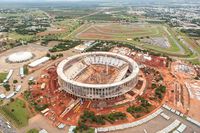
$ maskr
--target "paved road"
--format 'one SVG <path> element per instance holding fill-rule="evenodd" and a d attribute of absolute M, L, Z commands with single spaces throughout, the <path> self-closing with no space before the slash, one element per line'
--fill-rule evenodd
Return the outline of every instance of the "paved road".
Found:
<path fill-rule="evenodd" d="M 113 131 L 113 133 L 144 133 L 144 130 L 145 128 L 148 133 L 156 133 L 156 132 L 161 130 L 168 126 L 169 125 L 175 120 L 177 119 L 178 120 L 182 123 L 186 125 L 187 125 L 187 127 L 185 131 L 182 133 L 192 133 L 197 132 L 195 133 L 200 133 L 200 127 L 198 127 L 195 125 L 187 121 L 179 116 L 178 116 L 175 114 L 163 108 L 162 108 L 164 113 L 170 117 L 170 119 L 168 120 L 164 119 L 161 115 L 159 115 L 155 118 L 146 123 L 136 127 L 117 131 Z"/>
<path fill-rule="evenodd" d="M 176 119 L 180 121 L 182 121 L 180 122 L 188 126 L 187 127 L 187 128 L 184 133 L 194 133 L 192 132 L 200 133 L 200 127 L 197 126 L 192 123 L 187 121 L 188 120 L 181 118 L 183 117 L 178 116 L 170 111 L 166 110 L 167 109 L 162 108 L 164 111 L 164 113 L 171 117 L 171 118 L 175 120 Z"/>
<path fill-rule="evenodd" d="M 51 121 L 50 121 L 45 117 L 40 114 L 39 114 L 35 116 L 30 119 L 29 118 L 29 122 L 28 126 L 18 129 L 17 128 L 17 133 L 25 133 L 30 129 L 34 128 L 39 129 L 39 130 L 44 129 L 49 133 L 68 133 L 69 127 L 70 126 L 65 126 L 65 128 L 63 129 L 58 129 L 57 127 L 53 126 Z"/>
<path fill-rule="evenodd" d="M 180 50 L 179 53 L 184 54 L 185 52 L 185 50 L 183 48 L 178 42 L 175 38 L 176 37 L 172 36 L 172 34 L 168 31 L 167 27 L 163 26 L 163 28 L 169 36 L 177 46 L 179 49 Z"/>
<path fill-rule="evenodd" d="M 49 62 L 41 65 L 38 70 L 26 76 L 25 77 L 23 80 L 15 78 L 18 80 L 19 80 L 21 85 L 22 85 L 22 88 L 19 93 L 18 93 L 12 98 L 16 98 L 17 97 L 26 90 L 28 89 L 28 84 L 27 84 L 30 77 L 33 77 L 37 79 L 37 77 L 39 77 L 43 70 L 54 64 L 59 62 L 64 59 L 72 55 L 77 54 L 75 51 L 74 53 L 72 48 L 71 50 L 63 51 L 65 52 L 61 52 L 59 53 L 63 53 L 64 56 L 56 60 L 52 61 Z M 6 124 L 7 121 L 3 119 L 3 118 L 0 114 L 0 131 L 3 131 L 3 133 L 16 133 L 16 128 L 15 130 L 13 126 L 11 126 L 11 128 L 8 128 L 8 126 Z M 5 99 L 3 104 L 1 106 L 6 104 L 10 102 L 10 100 L 9 99 Z M 16 75 L 15 75 L 15 77 L 20 77 Z M 14 73 L 17 74 L 17 73 L 18 72 Z M 20 82 L 23 81 L 22 83 Z"/>

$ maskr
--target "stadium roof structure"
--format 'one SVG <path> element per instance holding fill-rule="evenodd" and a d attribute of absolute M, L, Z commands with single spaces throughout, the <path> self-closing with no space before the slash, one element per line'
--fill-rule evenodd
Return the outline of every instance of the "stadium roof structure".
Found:
<path fill-rule="evenodd" d="M 68 93 L 78 97 L 89 99 L 100 99 L 113 98 L 124 94 L 133 89 L 136 85 L 138 81 L 139 67 L 136 62 L 132 59 L 128 57 L 123 55 L 110 52 L 87 52 L 89 53 L 84 53 L 73 56 L 68 58 L 61 61 L 57 67 L 58 81 L 60 85 L 60 89 L 65 91 Z"/>
<path fill-rule="evenodd" d="M 108 52 L 87 52 L 89 53 L 84 53 L 70 57 L 69 57 L 61 62 L 60 63 L 57 68 L 57 72 L 58 74 L 61 78 L 62 79 L 66 82 L 68 82 L 75 85 L 80 85 L 84 87 L 89 87 L 100 88 L 116 86 L 122 84 L 131 80 L 138 75 L 139 71 L 139 68 L 136 62 L 130 58 L 129 57 L 114 53 Z M 102 55 L 112 56 L 115 57 L 120 58 L 130 63 L 131 68 L 132 66 L 132 71 L 130 75 L 126 78 L 118 82 L 107 84 L 90 84 L 78 82 L 74 80 L 72 80 L 68 78 L 67 77 L 64 72 L 65 65 L 69 63 L 70 61 L 75 60 L 78 58 L 83 57 L 83 58 L 87 56 L 94 55 L 94 56 L 99 54 Z"/>
<path fill-rule="evenodd" d="M 8 56 L 7 60 L 10 62 L 15 63 L 24 62 L 30 60 L 32 57 L 33 59 L 33 54 L 30 52 L 18 52 L 14 53 Z"/>

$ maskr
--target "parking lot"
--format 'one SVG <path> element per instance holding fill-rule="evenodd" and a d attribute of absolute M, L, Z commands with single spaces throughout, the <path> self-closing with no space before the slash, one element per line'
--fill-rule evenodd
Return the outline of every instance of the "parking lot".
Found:
<path fill-rule="evenodd" d="M 144 128 L 147 132 L 148 133 L 155 133 L 167 127 L 176 120 L 180 121 L 183 124 L 187 126 L 187 127 L 183 133 L 200 133 L 200 127 L 197 126 L 187 121 L 183 118 L 163 108 L 162 107 L 163 113 L 164 113 L 171 118 L 168 120 L 167 120 L 160 115 L 159 115 L 150 121 L 139 126 L 132 128 L 125 129 L 123 130 L 113 131 L 113 133 L 144 133 Z"/>
<path fill-rule="evenodd" d="M 14 127 L 1 116 L 0 117 L 0 131 L 4 133 L 16 133 L 16 131 Z"/>

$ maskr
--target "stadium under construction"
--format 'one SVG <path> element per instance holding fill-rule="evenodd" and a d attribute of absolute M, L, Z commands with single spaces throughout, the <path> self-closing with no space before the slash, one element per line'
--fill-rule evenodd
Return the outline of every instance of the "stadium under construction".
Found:
<path fill-rule="evenodd" d="M 73 56 L 66 59 L 61 62 L 60 63 L 57 68 L 58 79 L 61 90 L 65 90 L 67 93 L 71 94 L 80 98 L 93 99 L 105 99 L 112 98 L 123 95 L 134 88 L 138 82 L 138 78 L 139 68 L 136 62 L 129 57 L 114 53 L 108 52 L 92 52 L 90 53 L 85 53 Z"/>

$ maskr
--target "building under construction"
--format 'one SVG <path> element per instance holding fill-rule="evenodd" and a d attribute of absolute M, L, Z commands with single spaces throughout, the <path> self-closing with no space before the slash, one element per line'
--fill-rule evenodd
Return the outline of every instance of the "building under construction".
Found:
<path fill-rule="evenodd" d="M 68 58 L 64 60 L 58 65 L 57 70 L 58 78 L 61 91 L 64 90 L 68 93 L 80 98 L 93 99 L 100 99 L 113 98 L 124 94 L 131 90 L 136 86 L 138 79 L 139 68 L 136 62 L 129 57 L 114 53 L 108 52 L 93 52 L 89 53 L 85 53 L 73 56 Z"/>

